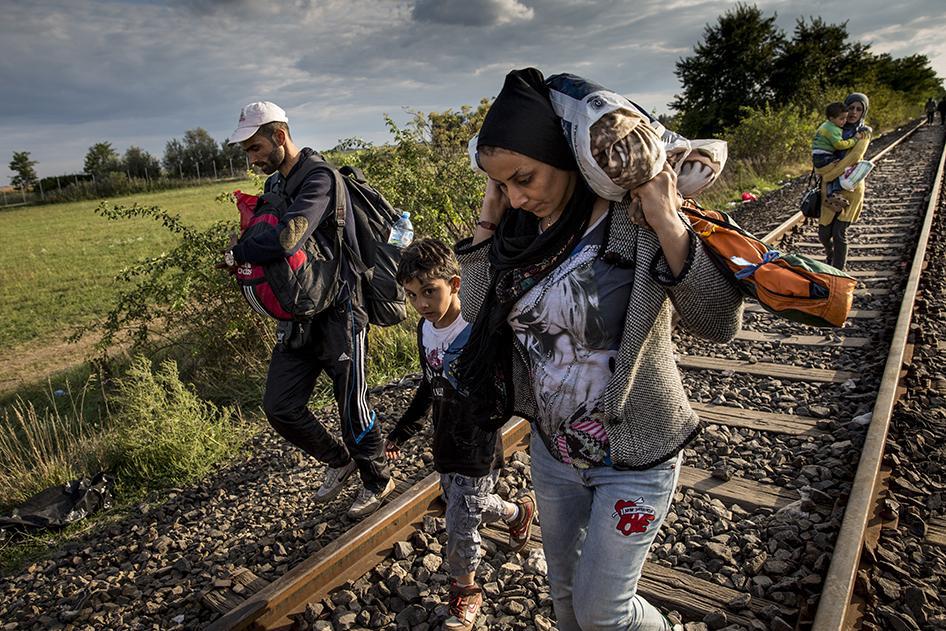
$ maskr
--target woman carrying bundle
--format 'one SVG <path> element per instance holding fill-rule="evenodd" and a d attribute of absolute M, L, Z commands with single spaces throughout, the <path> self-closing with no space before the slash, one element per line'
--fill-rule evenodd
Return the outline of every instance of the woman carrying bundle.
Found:
<path fill-rule="evenodd" d="M 532 472 L 555 612 L 561 631 L 604 629 L 670 629 L 667 619 L 636 590 L 647 553 L 670 507 L 685 446 L 699 433 L 699 420 L 690 407 L 674 360 L 671 339 L 671 302 L 685 327 L 698 336 L 725 343 L 739 330 L 742 300 L 739 291 L 721 274 L 678 213 L 681 202 L 672 168 L 642 169 L 648 180 L 632 183 L 629 201 L 616 204 L 594 194 L 583 180 L 552 107 L 542 73 L 532 68 L 511 72 L 486 117 L 476 143 L 476 161 L 490 178 L 474 237 L 456 244 L 462 268 L 461 299 L 465 318 L 475 325 L 460 364 L 461 381 L 495 426 L 517 413 L 532 422 Z M 653 133 L 641 125 L 626 145 L 643 160 L 652 159 Z"/>

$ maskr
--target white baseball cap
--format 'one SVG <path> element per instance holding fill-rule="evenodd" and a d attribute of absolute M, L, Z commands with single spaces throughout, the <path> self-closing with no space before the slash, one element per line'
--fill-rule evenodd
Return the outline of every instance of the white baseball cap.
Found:
<path fill-rule="evenodd" d="M 268 101 L 250 103 L 243 107 L 240 114 L 238 126 L 228 139 L 228 144 L 234 144 L 242 142 L 250 138 L 258 131 L 259 127 L 265 124 L 278 121 L 288 123 L 288 118 L 285 111 L 277 105 Z"/>

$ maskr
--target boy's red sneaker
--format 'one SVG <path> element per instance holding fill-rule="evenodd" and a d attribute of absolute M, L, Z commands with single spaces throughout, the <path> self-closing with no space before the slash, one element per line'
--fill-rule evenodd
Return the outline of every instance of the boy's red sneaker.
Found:
<path fill-rule="evenodd" d="M 454 581 L 450 585 L 449 600 L 449 610 L 450 616 L 443 622 L 443 629 L 449 631 L 469 631 L 474 625 L 483 601 L 481 589 L 475 585 L 461 586 Z"/>
<path fill-rule="evenodd" d="M 519 552 L 525 548 L 529 541 L 536 511 L 536 503 L 534 495 L 531 492 L 519 498 L 516 502 L 519 510 L 517 518 L 512 522 L 508 524 L 509 534 L 509 547 L 512 552 Z"/>

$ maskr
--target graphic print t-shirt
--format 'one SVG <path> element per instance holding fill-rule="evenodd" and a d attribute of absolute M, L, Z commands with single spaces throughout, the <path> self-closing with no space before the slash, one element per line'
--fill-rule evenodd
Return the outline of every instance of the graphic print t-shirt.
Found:
<path fill-rule="evenodd" d="M 456 388 L 456 380 L 450 370 L 452 364 L 466 343 L 472 328 L 460 314 L 451 324 L 446 327 L 438 329 L 429 321 L 425 320 L 422 327 L 422 344 L 427 364 L 434 373 L 427 377 L 443 376 Z"/>
<path fill-rule="evenodd" d="M 607 226 L 607 214 L 588 230 L 567 259 L 520 299 L 509 314 L 508 321 L 528 359 L 538 410 L 538 425 L 545 442 L 558 458 L 577 467 L 586 467 L 610 464 L 607 436 L 604 428 L 599 421 L 586 417 L 595 407 L 613 372 L 613 363 L 619 348 L 633 280 L 633 270 L 619 267 L 604 261 L 598 256 L 603 246 Z"/>

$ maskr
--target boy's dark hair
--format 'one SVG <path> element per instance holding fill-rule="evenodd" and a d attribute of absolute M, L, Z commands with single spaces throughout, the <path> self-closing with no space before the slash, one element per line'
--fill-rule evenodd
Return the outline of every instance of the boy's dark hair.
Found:
<path fill-rule="evenodd" d="M 425 238 L 413 242 L 410 246 L 403 251 L 397 270 L 396 279 L 399 284 L 403 284 L 413 279 L 428 280 L 442 279 L 447 280 L 460 275 L 460 269 L 459 264 L 451 249 L 440 240 L 431 238 Z"/>
<path fill-rule="evenodd" d="M 273 122 L 266 123 L 260 126 L 256 133 L 264 134 L 271 142 L 277 129 L 282 129 L 288 138 L 292 138 L 289 129 L 288 124 L 282 121 L 271 121 Z"/>
<path fill-rule="evenodd" d="M 842 102 L 832 102 L 827 105 L 825 110 L 826 116 L 828 119 L 840 117 L 843 113 L 846 113 L 847 109 Z"/>

